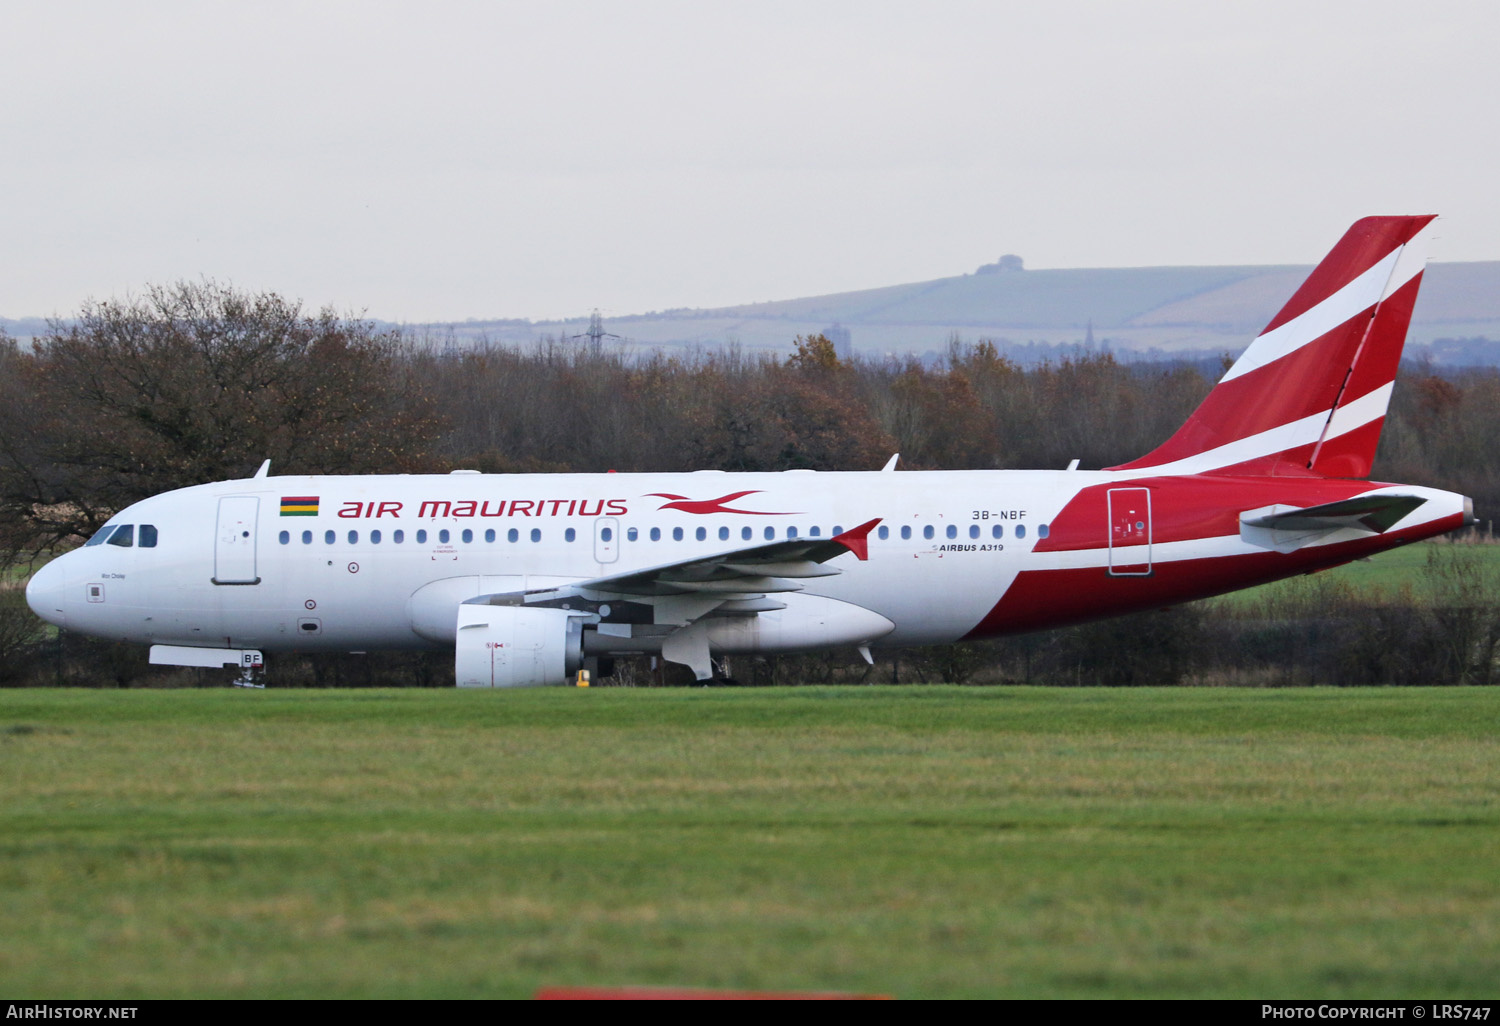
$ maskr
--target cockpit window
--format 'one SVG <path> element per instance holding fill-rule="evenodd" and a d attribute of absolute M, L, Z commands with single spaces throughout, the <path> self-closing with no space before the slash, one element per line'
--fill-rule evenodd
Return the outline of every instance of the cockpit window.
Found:
<path fill-rule="evenodd" d="M 122 547 L 132 547 L 136 542 L 134 525 L 126 524 L 122 525 L 110 524 L 98 530 L 85 544 L 85 548 L 107 543 Z M 138 546 L 145 548 L 156 547 L 158 540 L 158 529 L 153 525 L 140 525 Z"/>

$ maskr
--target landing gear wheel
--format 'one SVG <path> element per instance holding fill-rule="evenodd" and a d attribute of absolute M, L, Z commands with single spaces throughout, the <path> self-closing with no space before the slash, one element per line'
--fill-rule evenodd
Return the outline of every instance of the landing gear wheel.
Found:
<path fill-rule="evenodd" d="M 236 687 L 256 689 L 265 689 L 265 682 L 257 682 L 257 668 L 247 666 L 242 669 L 240 675 L 231 683 Z"/>

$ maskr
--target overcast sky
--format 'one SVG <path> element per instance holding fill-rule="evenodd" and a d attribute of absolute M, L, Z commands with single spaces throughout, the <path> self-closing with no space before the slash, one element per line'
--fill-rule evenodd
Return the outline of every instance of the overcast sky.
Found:
<path fill-rule="evenodd" d="M 1355 218 L 1370 213 L 1442 213 L 1435 260 L 1500 259 L 1499 4 L 1437 2 L 1154 3 L 978 2 L 619 2 L 83 3 L 0 0 L 0 316 L 52 316 L 153 283 L 205 276 L 394 321 L 621 314 L 794 297 L 950 276 L 1015 252 L 1032 268 L 1182 264 L 1313 263 Z"/>

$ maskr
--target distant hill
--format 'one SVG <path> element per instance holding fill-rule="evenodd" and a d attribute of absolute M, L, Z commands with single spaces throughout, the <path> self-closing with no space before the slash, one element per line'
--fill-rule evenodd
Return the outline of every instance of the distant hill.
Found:
<path fill-rule="evenodd" d="M 843 293 L 712 309 L 682 309 L 608 318 L 604 330 L 637 348 L 739 345 L 747 349 L 788 350 L 794 337 L 826 331 L 849 351 L 866 355 L 941 353 L 954 335 L 969 342 L 987 337 L 1021 360 L 1048 358 L 1078 350 L 1092 335 L 1093 346 L 1131 358 L 1211 357 L 1240 351 L 1291 295 L 1311 268 L 1304 266 L 1161 267 L 1024 271 L 1017 258 L 1006 258 L 973 274 Z M 1410 338 L 1412 355 L 1425 353 L 1440 363 L 1500 363 L 1500 261 L 1430 264 L 1416 307 Z M 588 316 L 559 321 L 491 320 L 414 326 L 456 344 L 528 344 L 542 338 L 582 336 L 588 331 Z M 0 321 L 13 337 L 24 338 L 41 329 L 39 320 Z"/>
<path fill-rule="evenodd" d="M 28 339 L 45 331 L 47 326 L 46 318 L 29 317 L 14 319 L 0 317 L 0 328 L 13 338 L 22 339 Z"/>
<path fill-rule="evenodd" d="M 990 337 L 1020 352 L 1048 353 L 1082 344 L 1091 331 L 1095 347 L 1144 356 L 1200 356 L 1241 350 L 1287 300 L 1310 270 L 1308 266 L 1234 266 L 1002 271 L 821 296 L 710 309 L 683 309 L 608 318 L 606 330 L 640 346 L 715 346 L 734 341 L 748 349 L 788 350 L 793 337 L 836 328 L 847 332 L 851 351 L 865 354 L 942 352 L 954 334 L 967 341 Z M 1483 362 L 1500 362 L 1500 261 L 1430 264 L 1417 305 L 1410 340 L 1414 349 L 1441 340 L 1495 340 Z M 497 342 L 519 342 L 547 335 L 564 338 L 586 332 L 587 318 L 548 322 L 473 322 L 450 326 L 457 338 L 483 336 Z M 1437 348 L 1473 362 L 1474 345 Z"/>

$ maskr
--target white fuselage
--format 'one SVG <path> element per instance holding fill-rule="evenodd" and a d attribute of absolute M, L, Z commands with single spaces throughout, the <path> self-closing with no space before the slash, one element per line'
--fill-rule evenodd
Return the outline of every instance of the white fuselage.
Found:
<path fill-rule="evenodd" d="M 798 581 L 799 596 L 821 596 L 877 613 L 894 626 L 864 641 L 887 646 L 941 643 L 1013 629 L 995 618 L 1000 602 L 1025 570 L 1060 582 L 1027 604 L 1014 629 L 1030 629 L 1225 591 L 1451 529 L 1462 521 L 1463 497 L 1423 488 L 1430 500 L 1401 527 L 1378 538 L 1332 536 L 1308 550 L 1281 556 L 1232 528 L 1201 528 L 1205 515 L 1192 514 L 1192 530 L 1176 531 L 1173 511 L 1224 503 L 1225 485 L 1201 486 L 1197 477 L 1151 478 L 1139 472 L 1009 471 L 817 473 L 754 473 L 264 477 L 185 488 L 133 504 L 109 523 L 154 527 L 155 545 L 92 544 L 59 558 L 38 573 L 27 596 L 45 618 L 84 633 L 155 644 L 260 650 L 356 650 L 437 647 L 450 642 L 456 606 L 474 596 L 535 590 L 795 538 L 828 537 L 877 517 L 865 560 L 848 553 L 826 563 L 836 574 Z M 1151 494 L 1127 561 L 1114 546 L 1105 516 L 1119 516 L 1113 499 L 1061 538 L 1055 522 L 1082 498 L 1124 486 Z M 1267 505 L 1268 486 L 1257 483 L 1227 514 Z M 1309 505 L 1289 480 L 1271 498 L 1289 505 Z M 772 620 L 799 616 L 796 595 L 786 610 L 759 614 Z M 803 630 L 795 647 L 819 647 L 816 631 Z M 1367 482 L 1346 482 L 1353 492 L 1380 488 Z"/>
<path fill-rule="evenodd" d="M 47 590 L 69 629 L 142 642 L 279 650 L 409 648 L 433 644 L 413 630 L 410 596 L 434 581 L 476 579 L 471 594 L 523 590 L 642 568 L 789 537 L 827 536 L 879 515 L 888 537 L 871 536 L 867 562 L 845 557 L 830 564 L 843 573 L 806 582 L 805 593 L 842 599 L 878 611 L 897 625 L 884 644 L 923 644 L 958 639 L 980 621 L 1021 566 L 1040 527 L 1090 475 L 1025 472 L 829 473 L 793 472 L 762 474 L 481 475 L 266 478 L 206 485 L 171 492 L 133 505 L 110 522 L 157 527 L 155 547 L 100 545 L 83 548 L 49 565 L 36 592 Z M 722 505 L 742 512 L 685 513 L 652 492 L 710 498 L 734 491 L 752 493 Z M 220 522 L 221 499 L 254 499 L 244 527 Z M 284 496 L 317 497 L 317 515 L 280 515 Z"/>

